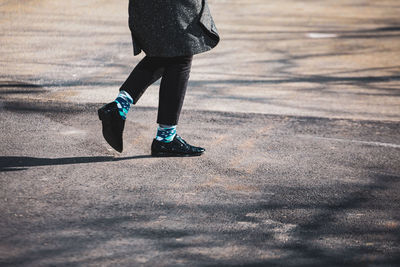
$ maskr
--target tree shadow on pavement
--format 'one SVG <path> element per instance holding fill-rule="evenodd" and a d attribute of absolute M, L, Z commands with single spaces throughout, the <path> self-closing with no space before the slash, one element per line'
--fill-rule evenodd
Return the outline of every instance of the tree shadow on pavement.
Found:
<path fill-rule="evenodd" d="M 4 243 L 32 247 L 21 251 L 18 255 L 6 257 L 2 262 L 8 264 L 26 265 L 42 263 L 45 258 L 49 264 L 63 260 L 64 265 L 108 265 L 108 263 L 131 266 L 146 258 L 146 266 L 306 266 L 395 266 L 400 262 L 400 258 L 397 254 L 400 230 L 398 227 L 385 227 L 381 224 L 375 224 L 370 215 L 381 210 L 385 212 L 384 220 L 389 218 L 398 219 L 398 206 L 386 197 L 387 192 L 398 186 L 399 176 L 374 173 L 371 177 L 374 182 L 354 187 L 341 184 L 342 195 L 337 196 L 330 186 L 316 188 L 281 186 L 267 187 L 265 191 L 276 191 L 276 198 L 268 200 L 269 196 L 265 195 L 262 200 L 252 203 L 216 203 L 210 204 L 158 203 L 146 198 L 150 193 L 144 188 L 130 189 L 131 201 L 119 201 L 112 203 L 95 203 L 80 207 L 82 211 L 76 213 L 86 215 L 61 219 L 48 218 L 45 223 L 34 223 L 29 225 L 29 233 L 26 237 L 20 234 L 5 236 Z M 351 221 L 349 215 L 356 211 L 366 217 Z M 166 261 L 164 265 L 160 265 L 160 261 Z M 311 216 L 303 216 L 307 212 Z"/>
<path fill-rule="evenodd" d="M 76 157 L 54 158 L 38 158 L 34 157 L 14 156 L 0 156 L 0 172 L 25 170 L 28 167 L 42 166 L 63 165 L 80 164 L 91 163 L 108 162 L 128 160 L 134 159 L 151 158 L 151 155 L 138 155 L 140 156 L 124 157 L 118 158 L 110 156 L 104 156 L 82 157 Z"/>

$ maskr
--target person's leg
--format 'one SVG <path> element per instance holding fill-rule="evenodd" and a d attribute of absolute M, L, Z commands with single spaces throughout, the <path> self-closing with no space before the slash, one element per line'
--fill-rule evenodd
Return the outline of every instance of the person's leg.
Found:
<path fill-rule="evenodd" d="M 176 126 L 178 122 L 184 99 L 192 63 L 192 56 L 182 57 L 171 58 L 166 62 L 164 73 L 162 77 L 160 88 L 159 102 L 158 117 L 157 122 L 160 124 L 157 130 L 157 135 L 152 144 L 151 149 L 152 156 L 198 156 L 204 153 L 205 149 L 200 147 L 196 147 L 189 144 L 176 134 Z"/>
<path fill-rule="evenodd" d="M 159 99 L 158 120 L 159 126 L 157 130 L 156 140 L 164 142 L 171 142 L 174 138 L 176 134 L 176 126 L 178 122 L 180 113 L 184 99 L 191 68 L 192 56 L 165 58 L 165 68 L 160 86 Z"/>
<path fill-rule="evenodd" d="M 131 73 L 127 79 L 123 84 L 120 89 L 120 91 L 124 91 L 128 93 L 133 100 L 133 104 L 136 104 L 139 99 L 143 94 L 148 87 L 160 78 L 161 78 L 164 71 L 164 59 L 159 57 L 151 57 L 145 56 L 136 66 Z"/>
<path fill-rule="evenodd" d="M 129 110 L 131 104 L 136 103 L 147 88 L 162 76 L 164 60 L 161 58 L 154 58 L 145 56 L 138 64 L 121 87 L 120 92 L 116 100 L 101 107 L 98 111 L 99 118 L 102 122 L 102 132 L 105 139 L 111 146 L 119 152 L 122 152 L 123 148 L 123 133 L 126 116 Z"/>
<path fill-rule="evenodd" d="M 128 112 L 130 108 L 131 104 L 136 104 L 139 99 L 148 87 L 162 76 L 164 69 L 163 65 L 164 61 L 162 58 L 152 57 L 146 57 L 141 60 L 133 70 L 127 79 L 120 88 L 120 92 L 115 100 L 121 117 L 125 120 Z"/>
<path fill-rule="evenodd" d="M 165 68 L 160 85 L 158 114 L 157 123 L 164 125 L 177 125 L 179 120 L 180 113 L 183 105 L 185 95 L 191 68 L 192 60 L 193 56 L 185 56 L 181 57 L 169 58 L 165 66 Z"/>

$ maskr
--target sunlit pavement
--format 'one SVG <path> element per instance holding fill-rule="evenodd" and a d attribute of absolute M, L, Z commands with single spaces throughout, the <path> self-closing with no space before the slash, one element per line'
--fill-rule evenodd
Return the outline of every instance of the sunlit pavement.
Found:
<path fill-rule="evenodd" d="M 195 56 L 188 92 L 178 131 L 189 142 L 207 148 L 206 155 L 194 158 L 153 158 L 149 156 L 151 142 L 155 133 L 158 97 L 157 84 L 151 87 L 129 114 L 124 137 L 124 152 L 119 154 L 111 150 L 102 138 L 96 109 L 115 97 L 121 84 L 141 57 L 133 57 L 127 19 L 127 2 L 97 1 L 86 0 L 72 3 L 65 1 L 0 1 L 0 265 L 9 266 L 62 266 L 67 265 L 98 266 L 231 266 L 240 265 L 263 266 L 398 266 L 400 251 L 400 122 L 400 4 L 395 1 L 254 1 L 210 1 L 210 6 L 222 38 L 220 45 L 213 51 Z"/>

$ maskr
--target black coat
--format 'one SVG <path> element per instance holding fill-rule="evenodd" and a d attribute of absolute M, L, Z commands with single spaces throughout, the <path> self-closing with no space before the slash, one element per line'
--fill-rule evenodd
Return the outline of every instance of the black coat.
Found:
<path fill-rule="evenodd" d="M 135 56 L 143 50 L 147 56 L 157 56 L 168 57 L 194 55 L 210 50 L 218 44 L 219 40 L 219 35 L 207 4 L 207 0 L 129 0 L 129 25 L 132 35 Z"/>

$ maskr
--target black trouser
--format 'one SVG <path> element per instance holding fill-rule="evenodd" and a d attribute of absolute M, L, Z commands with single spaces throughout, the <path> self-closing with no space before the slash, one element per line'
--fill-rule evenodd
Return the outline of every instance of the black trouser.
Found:
<path fill-rule="evenodd" d="M 192 60 L 193 56 L 169 57 L 151 57 L 145 56 L 137 65 L 119 90 L 127 91 L 133 99 L 133 103 L 135 104 L 149 86 L 162 77 L 159 92 L 159 101 L 157 123 L 169 125 L 176 125 L 178 122 L 185 95 L 191 67 Z"/>

